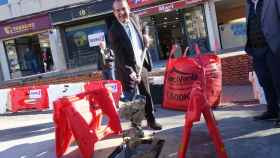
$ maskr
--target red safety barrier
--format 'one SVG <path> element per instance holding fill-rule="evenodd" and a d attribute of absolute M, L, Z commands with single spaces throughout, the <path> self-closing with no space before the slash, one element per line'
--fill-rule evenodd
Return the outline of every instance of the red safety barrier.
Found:
<path fill-rule="evenodd" d="M 48 94 L 47 92 L 48 86 L 44 85 L 45 86 L 32 86 L 28 87 L 12 88 L 10 92 L 11 105 L 10 106 L 12 112 L 16 112 L 20 110 L 31 109 L 35 109 L 39 110 L 48 109 L 49 107 L 49 103 Z"/>
<path fill-rule="evenodd" d="M 191 130 L 192 127 L 194 122 L 196 122 L 200 121 L 201 115 L 202 113 L 204 117 L 211 137 L 215 146 L 215 149 L 219 158 L 226 158 L 228 157 L 222 140 L 213 114 L 209 105 L 208 104 L 207 100 L 206 95 L 201 85 L 203 85 L 206 83 L 196 82 L 193 87 L 190 96 L 190 100 L 188 106 L 188 110 L 185 115 L 185 123 L 183 136 L 182 143 L 180 146 L 179 151 L 179 158 L 185 158 L 186 152 L 187 154 L 187 149 L 190 138 Z"/>
<path fill-rule="evenodd" d="M 191 91 L 193 83 L 196 81 L 200 81 L 201 79 L 200 73 L 201 71 L 201 66 L 192 58 L 187 57 L 186 54 L 186 50 L 185 52 L 182 56 L 177 58 L 173 58 L 174 54 L 178 48 L 174 44 L 173 47 L 171 51 L 170 56 L 167 62 L 165 74 L 164 79 L 164 90 L 163 105 L 162 103 L 163 108 L 171 109 L 176 110 L 186 111 L 189 99 L 189 95 Z"/>
<path fill-rule="evenodd" d="M 192 58 L 186 56 L 187 50 L 185 52 L 182 56 L 177 58 L 173 58 L 174 54 L 176 51 L 176 46 L 173 46 L 166 67 L 165 75 L 164 80 L 164 97 L 162 106 L 164 108 L 183 111 L 187 111 L 188 107 L 187 106 L 190 99 L 190 94 L 194 82 L 202 80 L 201 72 L 203 67 L 205 69 L 206 87 L 206 95 L 209 106 L 214 107 L 219 105 L 221 96 L 222 86 L 222 79 L 221 60 L 217 55 L 208 53 L 209 54 L 201 54 L 198 45 L 195 45 L 196 56 Z"/>
<path fill-rule="evenodd" d="M 55 133 L 56 153 L 57 157 L 62 157 L 65 152 L 70 144 L 73 137 L 77 142 L 80 151 L 83 158 L 92 158 L 94 151 L 94 146 L 96 142 L 104 138 L 113 134 L 120 134 L 122 131 L 120 120 L 116 109 L 114 100 L 111 94 L 108 89 L 104 88 L 99 88 L 92 91 L 88 91 L 77 95 L 73 97 L 64 97 L 59 99 L 54 102 L 54 114 L 53 118 L 55 126 Z M 103 113 L 107 116 L 109 120 L 107 126 L 101 129 L 101 122 Z M 87 100 L 87 104 L 84 102 L 77 102 Z"/>
<path fill-rule="evenodd" d="M 199 45 L 195 45 L 196 54 L 195 60 L 205 69 L 206 87 L 206 95 L 208 104 L 212 107 L 215 107 L 219 105 L 221 100 L 222 84 L 222 71 L 221 60 L 217 55 L 209 53 L 203 54 L 201 54 L 200 50 L 198 46 Z"/>
<path fill-rule="evenodd" d="M 92 81 L 85 83 L 85 87 L 84 85 L 85 91 L 90 91 L 101 88 L 105 88 L 109 89 L 113 96 L 114 100 L 117 106 L 120 99 L 122 92 L 122 86 L 120 81 L 116 80 L 103 80 L 101 81 Z"/>

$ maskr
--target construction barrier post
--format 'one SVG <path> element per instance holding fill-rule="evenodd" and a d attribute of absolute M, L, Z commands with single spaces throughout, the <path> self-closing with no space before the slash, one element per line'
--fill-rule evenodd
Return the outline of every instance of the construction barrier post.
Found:
<path fill-rule="evenodd" d="M 80 150 L 81 154 L 83 158 L 92 158 L 94 153 L 94 146 L 96 142 L 111 135 L 116 134 L 121 134 L 122 130 L 121 126 L 120 119 L 117 112 L 115 102 L 111 92 L 107 88 L 103 87 L 95 88 L 93 90 L 84 92 L 71 97 L 65 97 L 61 98 L 54 102 L 54 116 L 56 143 L 56 153 L 57 157 L 62 157 L 71 142 L 72 138 L 76 141 Z M 75 102 L 86 99 L 88 104 L 88 109 L 87 113 L 90 111 L 91 115 L 82 115 L 75 106 Z M 105 128 L 101 128 L 102 115 L 105 115 L 109 118 L 108 123 Z M 86 118 L 84 118 L 90 116 L 90 120 Z M 121 92 L 117 92 L 117 94 L 121 94 Z M 116 94 L 116 98 L 118 97 Z"/>
<path fill-rule="evenodd" d="M 194 84 L 194 86 L 191 92 L 190 97 L 190 101 L 188 105 L 188 110 L 185 116 L 185 124 L 184 128 L 183 139 L 179 149 L 179 152 L 178 157 L 181 158 L 185 158 L 186 152 L 187 152 L 188 144 L 190 139 L 191 129 L 193 125 L 194 122 L 196 122 L 200 121 L 201 115 L 202 113 L 204 117 L 211 137 L 214 143 L 216 152 L 217 152 L 218 158 L 226 158 L 228 157 L 221 137 L 213 114 L 211 110 L 211 108 L 207 103 L 207 101 L 200 84 Z"/>

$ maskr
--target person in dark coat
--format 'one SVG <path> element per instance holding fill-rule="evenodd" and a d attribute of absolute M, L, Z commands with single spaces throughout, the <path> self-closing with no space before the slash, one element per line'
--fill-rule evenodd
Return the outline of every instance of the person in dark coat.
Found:
<path fill-rule="evenodd" d="M 34 74 L 40 73 L 38 61 L 36 54 L 35 55 L 34 51 L 27 47 L 25 50 L 24 59 L 26 61 L 28 69 L 29 69 L 33 72 L 31 73 Z"/>
<path fill-rule="evenodd" d="M 143 54 L 144 48 L 149 46 L 148 28 L 142 25 L 138 16 L 134 15 L 130 13 L 130 9 L 126 0 L 115 0 L 113 3 L 113 12 L 117 20 L 112 26 L 109 32 L 109 37 L 112 48 L 115 54 L 115 58 L 116 78 L 122 82 L 123 87 L 125 96 L 132 96 L 135 92 L 136 86 L 140 87 L 139 88 L 140 94 L 146 96 L 146 100 L 145 111 L 146 115 L 147 123 L 149 127 L 155 130 L 161 130 L 161 125 L 155 121 L 153 102 L 150 91 L 148 79 L 148 71 L 151 71 L 151 62 L 150 57 L 148 52 L 146 52 L 146 57 L 144 61 L 143 68 L 141 76 L 137 76 L 139 69 L 142 65 L 141 60 L 141 55 Z"/>
<path fill-rule="evenodd" d="M 44 63 L 45 71 L 45 72 L 50 71 L 52 70 L 53 62 L 53 61 L 50 48 L 44 48 L 43 52 L 42 53 L 42 58 Z"/>
<path fill-rule="evenodd" d="M 102 70 L 103 75 L 103 79 L 106 80 L 113 80 L 115 79 L 114 66 L 114 54 L 112 50 L 106 47 L 106 43 L 103 41 L 99 43 L 100 51 L 98 63 L 99 70 Z"/>
<path fill-rule="evenodd" d="M 280 0 L 247 0 L 247 43 L 245 49 L 247 53 L 253 57 L 253 66 L 258 78 L 260 83 L 264 90 L 265 96 L 267 103 L 267 107 L 266 111 L 262 114 L 253 118 L 257 120 L 262 120 L 275 119 L 279 117 L 280 84 L 280 75 L 279 71 L 280 65 Z"/>

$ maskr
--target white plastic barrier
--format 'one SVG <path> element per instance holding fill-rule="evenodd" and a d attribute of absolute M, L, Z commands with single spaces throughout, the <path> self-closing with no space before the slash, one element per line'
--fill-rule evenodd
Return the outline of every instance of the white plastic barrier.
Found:
<path fill-rule="evenodd" d="M 80 93 L 84 91 L 84 84 L 86 84 L 82 82 L 80 83 L 71 83 L 63 84 L 51 85 L 49 86 L 48 91 L 49 105 L 50 109 L 53 109 L 53 101 L 54 101 L 59 98 L 65 96 L 71 96 Z M 10 100 L 9 95 L 10 89 L 0 89 L 0 114 L 4 114 L 7 110 L 10 103 L 9 98 Z"/>
<path fill-rule="evenodd" d="M 62 84 L 54 85 L 50 85 L 48 89 L 49 101 L 49 105 L 50 109 L 53 109 L 53 101 L 54 101 L 61 97 L 66 96 L 71 96 L 80 93 L 84 91 L 84 84 L 86 83 L 70 83 L 66 84 Z"/>
<path fill-rule="evenodd" d="M 267 103 L 265 97 L 263 89 L 260 85 L 256 74 L 255 72 L 249 72 L 249 79 L 252 84 L 254 96 L 255 99 L 259 100 L 260 104 L 265 104 Z"/>
<path fill-rule="evenodd" d="M 0 114 L 4 114 L 6 112 L 8 104 L 8 94 L 10 90 L 11 89 L 1 89 L 0 92 L 0 99 L 1 97 L 0 102 Z"/>
<path fill-rule="evenodd" d="M 154 77 L 149 77 L 149 82 L 153 85 L 163 85 L 164 83 L 164 76 L 152 76 Z"/>

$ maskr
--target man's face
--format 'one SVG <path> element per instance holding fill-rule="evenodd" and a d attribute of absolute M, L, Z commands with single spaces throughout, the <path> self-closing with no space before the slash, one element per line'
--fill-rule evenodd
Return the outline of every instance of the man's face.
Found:
<path fill-rule="evenodd" d="M 115 1 L 113 5 L 113 12 L 115 16 L 120 23 L 124 23 L 128 22 L 129 19 L 130 9 L 128 5 L 128 3 L 121 1 L 119 2 Z"/>
<path fill-rule="evenodd" d="M 105 49 L 105 42 L 101 41 L 103 42 L 100 42 L 99 46 L 101 49 Z"/>

